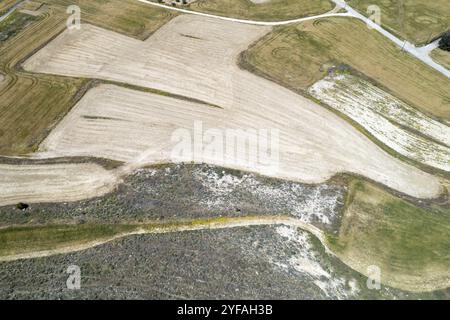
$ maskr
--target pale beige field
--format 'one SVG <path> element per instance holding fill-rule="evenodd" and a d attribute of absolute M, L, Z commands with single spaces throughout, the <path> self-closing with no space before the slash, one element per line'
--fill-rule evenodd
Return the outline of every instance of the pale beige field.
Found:
<path fill-rule="evenodd" d="M 69 164 L 35 165 L 10 165 L 0 164 L 0 206 L 15 204 L 19 202 L 33 203 L 42 202 L 53 202 L 74 201 L 102 195 L 110 191 L 118 180 L 111 172 L 96 164 Z"/>
<path fill-rule="evenodd" d="M 349 172 L 366 176 L 392 188 L 416 197 L 436 197 L 442 189 L 437 179 L 387 154 L 349 124 L 333 113 L 307 99 L 269 81 L 239 69 L 236 64 L 238 54 L 267 32 L 268 28 L 245 25 L 193 16 L 179 16 L 161 28 L 145 42 L 133 39 L 93 26 L 84 25 L 79 32 L 65 32 L 27 61 L 24 66 L 28 71 L 111 80 L 157 89 L 203 101 L 221 107 L 215 107 L 113 86 L 101 86 L 90 91 L 55 129 L 40 147 L 41 156 L 87 155 L 103 157 L 140 165 L 167 160 L 174 145 L 170 140 L 172 132 L 178 128 L 192 129 L 194 121 L 203 121 L 205 128 L 280 129 L 280 169 L 274 176 L 307 182 L 322 182 L 338 172 Z M 236 165 L 231 159 L 226 159 L 225 166 L 260 172 L 261 168 Z M 216 164 L 216 159 L 210 158 L 207 162 Z"/>

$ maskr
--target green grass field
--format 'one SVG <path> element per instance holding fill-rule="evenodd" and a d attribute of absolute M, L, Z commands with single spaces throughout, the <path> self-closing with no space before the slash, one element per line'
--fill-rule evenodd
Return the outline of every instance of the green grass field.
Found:
<path fill-rule="evenodd" d="M 367 276 L 367 266 L 375 265 L 380 268 L 382 283 L 408 291 L 429 291 L 439 288 L 447 288 L 450 284 L 450 205 L 442 206 L 433 205 L 429 208 L 421 208 L 407 201 L 394 196 L 367 182 L 355 179 L 350 184 L 345 213 L 342 219 L 340 230 L 338 236 L 329 236 L 330 246 L 344 262 L 356 270 Z"/>
<path fill-rule="evenodd" d="M 369 5 L 376 5 L 380 7 L 381 11 L 381 22 L 384 27 L 401 37 L 419 45 L 427 43 L 432 39 L 440 34 L 450 28 L 450 1 L 446 0 L 435 0 L 431 1 L 427 0 L 347 0 L 348 4 L 362 13 L 367 15 L 367 9 Z"/>
<path fill-rule="evenodd" d="M 13 37 L 24 29 L 30 24 L 38 18 L 25 14 L 21 13 L 17 11 L 12 14 L 5 20 L 0 23 L 0 43 L 4 42 Z"/>
<path fill-rule="evenodd" d="M 271 0 L 267 2 L 258 4 L 253 3 L 249 0 L 199 0 L 189 5 L 190 9 L 201 12 L 230 17 L 266 21 L 271 21 L 286 20 L 320 14 L 331 10 L 335 6 L 328 0 Z"/>
<path fill-rule="evenodd" d="M 450 89 L 450 79 L 439 73 L 406 53 L 375 31 L 370 31 L 364 23 L 353 19 L 343 18 L 328 18 L 306 23 L 279 27 L 259 41 L 242 56 L 241 63 L 243 67 L 273 80 L 285 86 L 296 90 L 303 91 L 311 85 L 325 76 L 329 68 L 334 65 L 345 64 L 350 66 L 410 105 L 432 116 L 444 119 L 450 120 Z"/>

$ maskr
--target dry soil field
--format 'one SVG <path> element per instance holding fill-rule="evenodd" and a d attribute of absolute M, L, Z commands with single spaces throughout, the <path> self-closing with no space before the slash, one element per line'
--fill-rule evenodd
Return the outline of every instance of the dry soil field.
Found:
<path fill-rule="evenodd" d="M 42 145 L 43 156 L 88 155 L 139 163 L 164 161 L 169 158 L 170 133 L 179 126 L 191 129 L 195 120 L 204 121 L 205 127 L 220 128 L 257 128 L 280 129 L 280 168 L 276 176 L 309 182 L 320 182 L 339 172 L 351 172 L 369 177 L 394 189 L 419 197 L 436 197 L 441 189 L 437 179 L 397 160 L 383 151 L 342 119 L 307 99 L 271 82 L 239 69 L 236 65 L 237 55 L 252 42 L 268 32 L 267 28 L 237 24 L 195 16 L 181 16 L 172 20 L 146 41 L 140 41 L 92 26 L 85 25 L 80 32 L 65 32 L 24 63 L 25 69 L 30 71 L 81 77 L 95 77 L 149 87 L 208 102 L 221 107 L 215 108 L 184 103 L 180 108 L 180 101 L 171 98 L 161 102 L 162 98 L 116 87 L 101 87 L 90 91 L 65 120 L 52 133 Z M 227 159 L 225 165 L 261 172 L 259 167 L 236 166 Z M 141 158 L 144 151 L 149 159 Z M 184 59 L 189 59 L 189 66 L 185 64 Z M 207 159 L 216 164 L 215 159 Z M 70 135 L 70 140 L 63 137 Z M 167 143 L 162 143 L 165 136 Z"/>
<path fill-rule="evenodd" d="M 111 190 L 117 181 L 117 178 L 110 172 L 95 164 L 65 164 L 43 165 L 10 165 L 0 164 L 0 174 L 2 178 L 0 181 L 0 190 L 2 190 L 0 197 L 0 206 L 15 204 L 24 201 L 29 203 L 42 202 L 53 202 L 74 201 L 90 197 L 102 195 Z"/>

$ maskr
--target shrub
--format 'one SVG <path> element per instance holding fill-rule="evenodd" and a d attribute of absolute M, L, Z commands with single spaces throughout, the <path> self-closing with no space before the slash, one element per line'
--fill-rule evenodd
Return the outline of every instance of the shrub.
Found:
<path fill-rule="evenodd" d="M 20 204 L 19 202 L 16 206 L 16 208 L 23 211 L 24 210 L 28 209 L 29 207 L 29 205 L 25 203 L 20 202 Z"/>
<path fill-rule="evenodd" d="M 450 30 L 448 30 L 448 31 L 444 33 L 440 41 L 439 42 L 439 48 L 443 50 L 450 51 Z"/>

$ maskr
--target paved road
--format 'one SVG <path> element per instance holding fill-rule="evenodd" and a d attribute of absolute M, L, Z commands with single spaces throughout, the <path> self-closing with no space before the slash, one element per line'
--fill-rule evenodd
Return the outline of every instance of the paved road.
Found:
<path fill-rule="evenodd" d="M 332 13 L 332 12 L 314 16 L 282 21 L 259 21 L 233 18 L 209 14 L 170 6 L 145 0 L 136 0 L 140 2 L 178 12 L 197 15 L 212 18 L 235 22 L 255 25 L 274 26 L 296 23 L 311 20 L 329 17 L 335 17 L 339 16 L 356 18 L 364 22 L 373 29 L 379 32 L 404 50 L 450 79 L 450 71 L 441 65 L 435 62 L 429 55 L 429 51 L 425 50 L 410 43 L 395 36 L 368 18 L 358 12 L 354 9 L 347 5 L 345 1 L 341 0 L 331 0 L 338 6 L 346 9 L 347 12 L 343 13 Z"/>
<path fill-rule="evenodd" d="M 145 0 L 137 0 L 137 1 L 166 9 L 183 13 L 196 15 L 228 21 L 253 25 L 272 26 L 284 25 L 322 18 L 340 16 L 351 16 L 347 13 L 327 13 L 319 15 L 289 20 L 279 21 L 272 21 L 268 22 L 264 21 L 259 21 L 233 18 L 204 13 L 180 8 L 166 5 Z"/>

